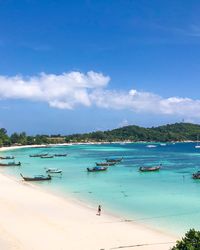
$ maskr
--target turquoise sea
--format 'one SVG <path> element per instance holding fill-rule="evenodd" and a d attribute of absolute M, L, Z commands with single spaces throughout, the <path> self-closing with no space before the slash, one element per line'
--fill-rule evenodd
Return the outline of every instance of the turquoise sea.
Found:
<path fill-rule="evenodd" d="M 13 175 L 21 180 L 20 173 L 30 176 L 45 173 L 45 168 L 58 168 L 63 170 L 62 176 L 58 175 L 50 181 L 46 182 L 34 183 L 34 184 L 64 195 L 71 195 L 96 207 L 101 204 L 103 209 L 127 219 L 153 226 L 155 228 L 177 234 L 181 234 L 193 227 L 200 230 L 200 181 L 191 178 L 193 172 L 200 170 L 200 149 L 195 149 L 195 143 L 183 143 L 169 144 L 162 146 L 158 143 L 156 148 L 148 148 L 145 143 L 134 143 L 130 144 L 112 144 L 90 145 L 81 145 L 59 146 L 47 148 L 24 148 L 2 152 L 1 155 L 14 155 L 17 161 L 22 161 L 22 167 L 1 167 L 1 171 Z M 123 157 L 124 161 L 115 166 L 110 166 L 108 170 L 104 172 L 88 173 L 85 168 L 95 166 L 95 162 L 102 161 L 106 158 Z M 68 153 L 67 157 L 59 157 L 50 159 L 32 158 L 28 155 L 37 153 L 47 153 L 51 154 L 60 153 Z M 141 166 L 152 166 L 162 163 L 162 169 L 158 172 L 154 172 L 142 173 L 137 170 Z"/>

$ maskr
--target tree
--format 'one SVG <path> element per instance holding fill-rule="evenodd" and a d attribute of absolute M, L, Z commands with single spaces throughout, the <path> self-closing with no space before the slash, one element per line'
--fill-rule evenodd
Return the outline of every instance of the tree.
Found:
<path fill-rule="evenodd" d="M 7 136 L 7 132 L 5 128 L 1 128 L 0 131 L 0 135 L 1 145 L 0 146 L 4 146 L 5 145 L 6 146 L 10 144 L 8 134 Z"/>
<path fill-rule="evenodd" d="M 40 145 L 41 144 L 48 144 L 48 140 L 46 136 L 44 135 L 36 135 L 34 140 L 34 144 Z"/>
<path fill-rule="evenodd" d="M 19 143 L 23 145 L 26 145 L 27 143 L 27 137 L 25 132 L 23 132 L 19 134 Z"/>
<path fill-rule="evenodd" d="M 3 145 L 3 141 L 0 137 L 0 147 L 4 146 Z"/>
<path fill-rule="evenodd" d="M 175 246 L 170 250 L 199 250 L 200 248 L 200 231 L 196 231 L 195 229 L 191 229 L 186 233 L 184 238 L 181 239 L 183 240 L 177 241 L 176 246 Z"/>
<path fill-rule="evenodd" d="M 26 145 L 27 143 L 27 137 L 25 132 L 21 132 L 23 133 L 13 133 L 10 138 L 10 139 L 13 144 L 17 143 L 18 144 Z"/>
<path fill-rule="evenodd" d="M 32 136 L 27 136 L 27 144 L 29 145 L 33 145 L 34 143 L 34 137 Z"/>
<path fill-rule="evenodd" d="M 13 144 L 18 143 L 19 143 L 19 134 L 17 133 L 13 133 L 10 137 L 11 141 Z"/>

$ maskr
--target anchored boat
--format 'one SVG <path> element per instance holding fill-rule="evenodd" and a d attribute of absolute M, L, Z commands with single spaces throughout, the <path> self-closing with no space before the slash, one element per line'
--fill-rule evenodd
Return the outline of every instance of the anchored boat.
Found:
<path fill-rule="evenodd" d="M 0 163 L 0 166 L 21 166 L 21 162 L 15 163 L 17 162 L 9 162 L 7 163 Z"/>
<path fill-rule="evenodd" d="M 197 172 L 192 175 L 193 180 L 194 179 L 200 179 L 200 171 Z"/>
<path fill-rule="evenodd" d="M 40 157 L 40 158 L 44 159 L 51 158 L 55 157 L 52 155 L 44 155 Z"/>
<path fill-rule="evenodd" d="M 111 159 L 108 158 L 107 157 L 106 162 L 113 163 L 120 163 L 123 159 L 123 157 L 119 158 Z"/>
<path fill-rule="evenodd" d="M 95 167 L 91 168 L 87 168 L 88 173 L 89 172 L 93 172 L 106 171 L 107 169 L 107 167 Z"/>
<path fill-rule="evenodd" d="M 66 154 L 54 154 L 55 157 L 66 157 L 68 155 Z"/>
<path fill-rule="evenodd" d="M 53 168 L 49 168 L 45 171 L 48 173 L 62 173 L 62 170 L 61 169 Z"/>
<path fill-rule="evenodd" d="M 16 157 L 12 156 L 4 156 L 6 157 L 1 156 L 0 159 L 5 160 L 14 159 Z"/>
<path fill-rule="evenodd" d="M 22 178 L 26 181 L 40 181 L 51 180 L 51 176 L 50 175 L 46 176 L 42 175 L 37 175 L 33 177 L 26 177 L 21 174 L 20 174 Z"/>
<path fill-rule="evenodd" d="M 49 154 L 45 153 L 47 154 L 39 154 L 29 155 L 29 157 L 38 157 L 47 156 Z"/>
<path fill-rule="evenodd" d="M 159 171 L 160 170 L 160 166 L 156 166 L 152 167 L 141 167 L 138 169 L 142 172 L 146 172 Z"/>
<path fill-rule="evenodd" d="M 105 162 L 97 163 L 96 161 L 96 166 L 112 166 L 116 164 L 116 162 Z"/>

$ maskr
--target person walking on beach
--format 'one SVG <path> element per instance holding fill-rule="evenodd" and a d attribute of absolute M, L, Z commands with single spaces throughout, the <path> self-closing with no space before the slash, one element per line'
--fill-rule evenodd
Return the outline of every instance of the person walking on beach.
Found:
<path fill-rule="evenodd" d="M 101 213 L 101 204 L 100 206 L 99 204 L 98 209 L 97 215 L 99 215 L 100 217 Z"/>

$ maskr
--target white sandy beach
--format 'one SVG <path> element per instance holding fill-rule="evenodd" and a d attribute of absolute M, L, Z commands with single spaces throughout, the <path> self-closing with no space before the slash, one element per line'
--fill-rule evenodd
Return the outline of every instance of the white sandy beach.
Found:
<path fill-rule="evenodd" d="M 96 209 L 91 208 L 73 200 L 71 198 L 67 199 L 48 193 L 21 180 L 16 180 L 0 173 L 0 250 L 18 249 L 23 250 L 75 250 L 98 250 L 121 249 L 156 250 L 169 250 L 177 239 L 176 237 L 160 232 L 139 224 L 131 222 L 125 222 L 119 218 L 104 213 L 100 216 L 96 216 Z"/>
<path fill-rule="evenodd" d="M 95 209 L 88 208 L 70 200 L 64 199 L 48 193 L 21 181 L 16 181 L 8 177 L 1 174 L 0 179 L 1 186 L 0 193 L 0 236 L 0 250 L 14 249 L 27 250 L 32 249 L 59 250 L 57 249 L 84 250 L 117 249 L 121 246 L 128 246 L 124 249 L 133 249 L 129 246 L 148 244 L 147 246 L 135 247 L 134 249 L 163 250 L 168 249 L 173 244 L 158 244 L 161 243 L 173 242 L 176 240 L 173 236 L 169 236 L 157 231 L 150 229 L 138 224 L 127 222 L 122 222 L 117 218 L 107 215 L 97 216 Z"/>

